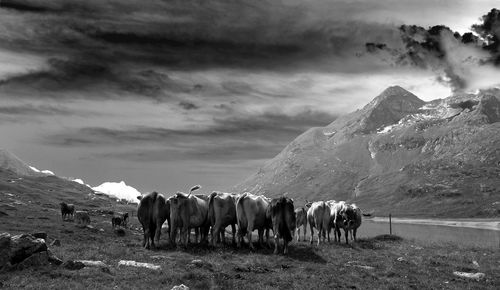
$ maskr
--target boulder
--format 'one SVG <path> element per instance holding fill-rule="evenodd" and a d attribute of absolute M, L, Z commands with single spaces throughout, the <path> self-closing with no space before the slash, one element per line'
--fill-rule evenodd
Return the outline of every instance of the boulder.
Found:
<path fill-rule="evenodd" d="M 47 251 L 48 257 L 48 261 L 53 264 L 56 265 L 60 265 L 64 262 L 56 256 L 55 255 L 49 248 Z"/>
<path fill-rule="evenodd" d="M 0 269 L 9 264 L 10 252 L 11 242 L 11 238 L 10 234 L 6 233 L 1 233 L 0 236 Z"/>
<path fill-rule="evenodd" d="M 11 237 L 10 264 L 16 264 L 20 262 L 34 254 L 40 252 L 47 250 L 47 246 L 44 239 L 38 239 L 28 234 L 24 234 Z"/>
<path fill-rule="evenodd" d="M 179 284 L 181 285 L 177 285 L 170 289 L 173 290 L 189 290 L 190 288 L 183 284 Z"/>
<path fill-rule="evenodd" d="M 31 255 L 17 264 L 15 266 L 16 269 L 20 270 L 28 268 L 35 267 L 45 266 L 49 264 L 49 259 L 47 251 L 41 251 L 43 252 L 38 252 Z"/>

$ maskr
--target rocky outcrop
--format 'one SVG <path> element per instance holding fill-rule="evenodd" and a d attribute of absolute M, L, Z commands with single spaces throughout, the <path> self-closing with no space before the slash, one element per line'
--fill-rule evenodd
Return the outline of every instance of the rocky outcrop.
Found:
<path fill-rule="evenodd" d="M 0 233 L 0 269 L 12 269 L 10 268 L 21 269 L 37 266 L 42 266 L 50 264 L 60 265 L 63 262 L 53 254 L 48 248 L 44 239 L 35 237 L 29 234 L 24 234 L 11 236 L 9 233 Z M 37 233 L 40 235 L 47 235 L 44 233 Z"/>
<path fill-rule="evenodd" d="M 491 206 L 500 200 L 500 146 L 500 90 L 495 90 L 469 94 L 455 95 L 448 98 L 425 102 L 400 87 L 390 87 L 363 108 L 339 118 L 325 127 L 310 129 L 298 137 L 273 159 L 269 161 L 256 173 L 234 188 L 237 193 L 246 191 L 271 196 L 277 196 L 285 193 L 294 198 L 299 205 L 306 200 L 346 200 L 355 202 L 376 215 L 385 213 L 389 210 L 397 214 L 416 215 L 469 217 L 480 216 L 488 217 L 500 216 L 500 208 Z"/>

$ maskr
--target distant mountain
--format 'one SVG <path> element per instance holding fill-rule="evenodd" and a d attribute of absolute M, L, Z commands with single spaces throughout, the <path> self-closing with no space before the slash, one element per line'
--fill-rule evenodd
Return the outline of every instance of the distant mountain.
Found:
<path fill-rule="evenodd" d="M 0 149 L 0 168 L 3 169 L 9 170 L 17 174 L 25 176 L 46 176 L 47 174 L 40 171 L 35 168 L 35 169 L 27 164 L 19 158 L 12 153 L 4 149 Z"/>
<path fill-rule="evenodd" d="M 325 127 L 310 129 L 298 137 L 273 159 L 269 161 L 256 173 L 235 187 L 235 191 L 247 191 L 275 196 L 287 193 L 300 204 L 307 200 L 346 200 L 358 203 L 366 210 L 381 215 L 392 213 L 409 216 L 414 215 L 461 217 L 484 216 L 500 216 L 500 89 L 482 91 L 476 94 L 460 94 L 426 103 L 401 87 L 395 86 L 387 89 L 363 108 L 339 118 Z"/>

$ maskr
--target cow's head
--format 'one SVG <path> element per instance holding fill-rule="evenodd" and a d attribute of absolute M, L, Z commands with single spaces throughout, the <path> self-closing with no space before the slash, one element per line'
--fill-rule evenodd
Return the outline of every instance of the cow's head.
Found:
<path fill-rule="evenodd" d="M 310 208 L 311 207 L 313 202 L 311 202 L 307 200 L 306 201 L 305 206 L 307 207 L 305 208 Z"/>

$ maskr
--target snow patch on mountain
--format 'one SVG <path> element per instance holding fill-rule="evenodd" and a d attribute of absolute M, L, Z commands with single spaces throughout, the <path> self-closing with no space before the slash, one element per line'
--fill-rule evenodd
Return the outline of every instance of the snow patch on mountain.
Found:
<path fill-rule="evenodd" d="M 91 188 L 95 191 L 103 193 L 109 196 L 114 197 L 118 199 L 124 199 L 130 202 L 138 203 L 137 196 L 139 196 L 142 194 L 138 190 L 131 186 L 126 185 L 124 181 L 119 182 L 105 182 L 98 186 Z"/>
<path fill-rule="evenodd" d="M 55 175 L 52 171 L 48 170 L 40 170 L 32 166 L 29 166 L 29 168 L 35 172 L 40 173 L 42 173 L 48 175 Z"/>

